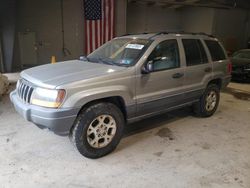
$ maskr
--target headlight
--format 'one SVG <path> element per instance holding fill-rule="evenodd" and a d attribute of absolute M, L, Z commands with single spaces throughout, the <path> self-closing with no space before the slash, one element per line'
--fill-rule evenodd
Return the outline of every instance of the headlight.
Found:
<path fill-rule="evenodd" d="M 58 108 L 62 103 L 64 99 L 65 95 L 65 90 L 53 90 L 41 88 L 36 88 L 33 92 L 31 98 L 31 104 L 40 106 L 44 107 L 53 108 Z"/>

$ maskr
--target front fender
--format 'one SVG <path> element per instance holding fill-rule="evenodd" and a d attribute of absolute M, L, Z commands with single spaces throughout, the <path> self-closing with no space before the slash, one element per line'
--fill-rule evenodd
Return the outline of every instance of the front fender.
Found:
<path fill-rule="evenodd" d="M 122 97 L 124 101 L 126 106 L 132 105 L 135 103 L 133 95 L 133 92 L 128 89 L 127 87 L 123 86 L 111 86 L 107 87 L 100 87 L 77 92 L 68 97 L 66 101 L 64 103 L 62 107 L 64 108 L 73 107 L 81 107 L 88 103 L 89 102 L 100 99 L 109 97 L 113 97 L 117 96 Z"/>

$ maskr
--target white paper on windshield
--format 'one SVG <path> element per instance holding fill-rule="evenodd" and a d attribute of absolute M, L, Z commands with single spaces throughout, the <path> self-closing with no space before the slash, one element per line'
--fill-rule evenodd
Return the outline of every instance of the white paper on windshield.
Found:
<path fill-rule="evenodd" d="M 141 50 L 144 46 L 145 45 L 135 44 L 127 44 L 126 48 L 134 49 Z"/>

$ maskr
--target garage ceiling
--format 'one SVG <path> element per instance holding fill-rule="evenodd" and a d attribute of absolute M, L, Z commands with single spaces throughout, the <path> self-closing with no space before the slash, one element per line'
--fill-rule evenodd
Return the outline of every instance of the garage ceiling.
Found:
<path fill-rule="evenodd" d="M 250 1 L 248 0 L 128 0 L 129 3 L 148 4 L 146 5 L 151 6 L 161 6 L 164 8 L 171 8 L 175 9 L 178 8 L 185 6 L 189 6 L 204 7 L 213 8 L 226 9 L 237 8 L 250 9 Z"/>

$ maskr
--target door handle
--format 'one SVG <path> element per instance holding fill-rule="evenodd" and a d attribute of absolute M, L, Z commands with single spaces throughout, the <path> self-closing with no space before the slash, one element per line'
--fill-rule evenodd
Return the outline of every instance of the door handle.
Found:
<path fill-rule="evenodd" d="M 204 69 L 204 72 L 208 72 L 206 73 L 212 72 L 212 68 L 210 67 L 208 67 Z"/>
<path fill-rule="evenodd" d="M 172 78 L 177 79 L 183 77 L 185 75 L 182 73 L 176 73 L 172 75 Z"/>

